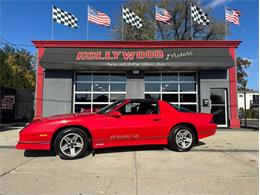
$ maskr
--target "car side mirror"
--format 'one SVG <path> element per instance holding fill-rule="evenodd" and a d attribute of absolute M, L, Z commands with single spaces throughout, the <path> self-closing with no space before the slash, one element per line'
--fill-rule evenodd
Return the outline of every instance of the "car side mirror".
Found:
<path fill-rule="evenodd" d="M 120 118 L 122 115 L 119 111 L 115 111 L 111 113 L 110 116 L 116 118 Z"/>

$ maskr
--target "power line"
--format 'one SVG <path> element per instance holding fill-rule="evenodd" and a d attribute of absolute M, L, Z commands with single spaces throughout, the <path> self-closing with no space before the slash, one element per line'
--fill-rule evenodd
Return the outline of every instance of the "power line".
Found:
<path fill-rule="evenodd" d="M 15 44 L 8 41 L 2 37 L 0 37 L 1 41 L 0 39 L 0 43 L 5 45 L 8 46 L 23 47 L 35 47 L 33 45 L 25 44 Z"/>

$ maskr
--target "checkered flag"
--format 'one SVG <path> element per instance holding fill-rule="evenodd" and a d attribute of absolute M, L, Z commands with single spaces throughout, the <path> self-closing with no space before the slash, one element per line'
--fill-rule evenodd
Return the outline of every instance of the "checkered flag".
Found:
<path fill-rule="evenodd" d="M 132 26 L 137 28 L 140 29 L 143 25 L 142 19 L 133 12 L 128 9 L 129 8 L 123 7 L 122 16 L 125 21 L 127 24 L 131 24 Z"/>
<path fill-rule="evenodd" d="M 198 24 L 207 25 L 209 24 L 210 20 L 209 21 L 207 14 L 205 12 L 204 13 L 202 9 L 194 5 L 191 5 L 191 16 L 194 22 L 197 22 Z"/>
<path fill-rule="evenodd" d="M 68 26 L 72 28 L 78 28 L 77 23 L 78 20 L 75 16 L 68 12 L 61 10 L 61 9 L 54 6 L 53 5 L 52 12 L 52 17 L 53 21 L 54 21 L 61 24 Z"/>

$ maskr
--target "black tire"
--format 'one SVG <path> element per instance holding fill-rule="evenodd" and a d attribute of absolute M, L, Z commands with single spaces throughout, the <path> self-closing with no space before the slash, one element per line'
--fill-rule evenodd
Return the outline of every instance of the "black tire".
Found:
<path fill-rule="evenodd" d="M 77 159 L 86 156 L 90 151 L 90 145 L 88 137 L 86 133 L 81 129 L 73 127 L 71 127 L 63 130 L 58 134 L 55 140 L 54 145 L 55 152 L 58 154 L 61 159 L 68 160 Z"/>
<path fill-rule="evenodd" d="M 194 145 L 196 141 L 195 140 L 195 136 L 194 131 L 190 128 L 184 125 L 178 125 L 172 129 L 168 138 L 168 144 L 169 148 L 175 151 L 181 152 L 185 152 L 191 150 L 191 149 Z M 187 133 L 186 138 L 180 138 L 181 134 L 183 137 L 183 133 L 185 132 Z M 186 146 L 184 148 L 183 141 Z M 188 141 L 187 141 L 189 137 L 189 139 L 192 139 Z M 177 142 L 178 139 L 178 144 Z"/>

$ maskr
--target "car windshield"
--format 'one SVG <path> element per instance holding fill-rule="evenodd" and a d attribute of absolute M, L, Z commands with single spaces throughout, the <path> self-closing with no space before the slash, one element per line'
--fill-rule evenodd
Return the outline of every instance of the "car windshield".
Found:
<path fill-rule="evenodd" d="M 170 105 L 176 109 L 181 112 L 194 112 L 190 110 L 176 105 L 170 104 Z"/>
<path fill-rule="evenodd" d="M 122 103 L 123 103 L 124 100 L 119 100 L 109 105 L 104 107 L 104 108 L 101 109 L 94 113 L 99 114 L 106 114 L 113 110 L 115 108 Z"/>

